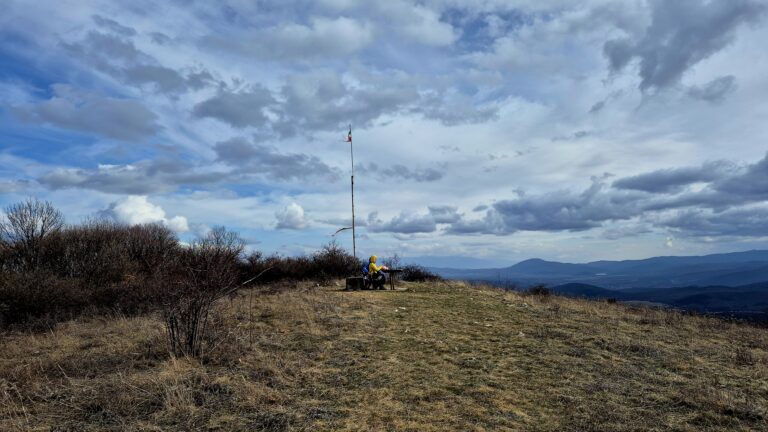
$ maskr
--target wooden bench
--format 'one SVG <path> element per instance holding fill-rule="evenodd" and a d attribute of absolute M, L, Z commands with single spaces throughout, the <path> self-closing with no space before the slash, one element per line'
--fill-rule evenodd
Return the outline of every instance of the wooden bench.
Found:
<path fill-rule="evenodd" d="M 364 289 L 364 281 L 362 276 L 358 276 L 354 277 L 350 277 L 346 278 L 346 290 L 360 290 Z"/>

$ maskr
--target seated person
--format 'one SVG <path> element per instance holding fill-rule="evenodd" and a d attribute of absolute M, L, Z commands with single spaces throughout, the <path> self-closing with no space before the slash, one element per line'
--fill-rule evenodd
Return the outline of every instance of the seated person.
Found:
<path fill-rule="evenodd" d="M 380 266 L 376 265 L 377 258 L 376 254 L 370 257 L 368 267 L 369 273 L 369 277 L 371 281 L 373 289 L 384 289 L 384 285 L 386 281 L 386 277 L 381 270 L 388 270 L 388 266 Z"/>

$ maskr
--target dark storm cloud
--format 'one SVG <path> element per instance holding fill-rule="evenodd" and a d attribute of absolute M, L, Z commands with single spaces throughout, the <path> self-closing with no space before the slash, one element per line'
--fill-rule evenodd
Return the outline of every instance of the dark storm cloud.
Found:
<path fill-rule="evenodd" d="M 726 97 L 726 96 L 734 91 L 736 87 L 736 81 L 734 76 L 729 75 L 717 78 L 700 87 L 696 86 L 691 87 L 688 91 L 688 95 L 696 99 L 704 100 L 704 101 L 712 103 L 718 103 L 723 101 Z"/>
<path fill-rule="evenodd" d="M 267 89 L 257 84 L 242 92 L 221 91 L 215 96 L 196 105 L 193 109 L 193 115 L 200 118 L 208 117 L 216 119 L 237 128 L 244 128 L 249 126 L 258 127 L 263 126 L 269 121 L 263 110 L 274 104 L 275 100 Z"/>
<path fill-rule="evenodd" d="M 395 164 L 390 166 L 382 167 L 375 163 L 369 163 L 360 165 L 359 171 L 365 174 L 374 175 L 383 180 L 406 180 L 418 182 L 433 182 L 441 179 L 445 176 L 443 172 L 433 168 L 419 169 L 412 169 L 400 164 Z"/>
<path fill-rule="evenodd" d="M 763 2 L 752 0 L 714 1 L 690 0 L 668 1 L 664 0 L 651 0 L 652 14 L 650 25 L 639 39 L 624 38 L 607 41 L 604 46 L 604 52 L 608 59 L 612 71 L 621 71 L 635 58 L 639 59 L 640 89 L 644 91 L 665 88 L 678 83 L 683 74 L 687 69 L 722 49 L 734 40 L 736 30 L 741 24 L 754 22 L 765 13 L 766 7 Z"/>
<path fill-rule="evenodd" d="M 740 174 L 724 178 L 714 184 L 712 188 L 721 193 L 741 197 L 745 202 L 761 200 L 768 200 L 768 153 L 765 158 L 758 162 L 749 166 Z"/>
<path fill-rule="evenodd" d="M 273 147 L 257 143 L 250 142 L 244 138 L 235 138 L 223 142 L 217 143 L 214 148 L 218 156 L 218 160 L 235 167 L 244 174 L 252 174 L 268 179 L 275 179 L 284 181 L 295 180 L 302 180 L 319 177 L 334 181 L 339 178 L 338 170 L 327 165 L 315 156 L 301 153 L 282 153 Z"/>
<path fill-rule="evenodd" d="M 600 226 L 604 221 L 630 219 L 636 212 L 635 204 L 622 198 L 624 194 L 608 193 L 606 184 L 601 180 L 595 179 L 591 187 L 579 194 L 568 191 L 562 191 L 541 195 L 524 195 L 512 200 L 504 200 L 496 202 L 486 212 L 486 217 L 480 220 L 460 221 L 449 227 L 449 232 L 460 234 L 473 233 L 477 232 L 503 235 L 521 231 L 582 231 Z"/>
<path fill-rule="evenodd" d="M 768 237 L 768 207 L 756 208 L 732 209 L 721 212 L 714 212 L 710 210 L 702 210 L 692 209 L 680 212 L 669 218 L 661 220 L 657 225 L 661 227 L 670 229 L 679 233 L 692 236 L 707 237 L 727 236 L 734 237 Z"/>
<path fill-rule="evenodd" d="M 694 183 L 703 182 L 711 182 L 725 176 L 736 168 L 732 164 L 725 161 L 718 161 L 705 164 L 699 167 L 687 167 L 671 169 L 664 169 L 635 176 L 622 178 L 613 182 L 613 188 L 635 190 L 653 193 L 666 193 L 679 191 L 684 187 Z"/>
<path fill-rule="evenodd" d="M 430 214 L 436 223 L 441 224 L 454 223 L 460 220 L 461 216 L 458 212 L 458 208 L 453 206 L 428 206 L 429 214 Z"/>
<path fill-rule="evenodd" d="M 21 119 L 30 123 L 45 124 L 76 131 L 95 134 L 114 139 L 129 141 L 145 139 L 155 134 L 161 129 L 157 122 L 157 117 L 136 100 L 117 99 L 83 91 L 64 84 L 52 85 L 53 95 L 49 100 L 12 107 L 11 111 Z"/>
<path fill-rule="evenodd" d="M 693 235 L 724 236 L 749 236 L 762 235 L 768 225 L 764 206 L 768 201 L 768 156 L 756 163 L 740 168 L 731 163 L 721 161 L 708 163 L 701 166 L 662 170 L 617 180 L 611 187 L 603 179 L 594 179 L 591 187 L 581 193 L 566 191 L 537 195 L 523 195 L 513 200 L 501 200 L 491 205 L 481 219 L 460 219 L 448 227 L 447 232 L 457 234 L 479 233 L 505 235 L 521 231 L 581 231 L 602 226 L 606 223 L 639 218 L 652 218 L 658 228 L 668 228 Z M 684 187 L 694 183 L 703 183 L 704 187 L 697 191 Z"/>

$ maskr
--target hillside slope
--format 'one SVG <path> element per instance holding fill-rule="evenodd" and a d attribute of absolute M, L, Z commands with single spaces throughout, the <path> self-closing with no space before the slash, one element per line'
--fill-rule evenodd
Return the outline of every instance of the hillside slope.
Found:
<path fill-rule="evenodd" d="M 291 430 L 529 430 L 533 431 L 578 430 L 628 431 L 661 430 L 766 430 L 768 426 L 768 334 L 767 330 L 671 312 L 630 308 L 620 305 L 554 297 L 525 296 L 514 292 L 474 288 L 458 283 L 407 284 L 407 291 L 341 292 L 335 288 L 294 290 L 253 297 L 249 291 L 221 304 L 218 346 L 201 360 L 172 359 L 165 353 L 162 326 L 157 317 L 94 319 L 67 323 L 46 334 L 5 334 L 0 347 L 0 430 L 137 430 L 147 431 L 172 430 L 272 431 Z"/>

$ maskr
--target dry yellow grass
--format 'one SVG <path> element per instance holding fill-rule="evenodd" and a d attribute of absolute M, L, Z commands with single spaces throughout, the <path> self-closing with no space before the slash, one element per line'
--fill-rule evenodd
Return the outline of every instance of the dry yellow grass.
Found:
<path fill-rule="evenodd" d="M 162 325 L 155 317 L 82 320 L 61 325 L 48 334 L 4 334 L 0 348 L 0 430 L 80 431 L 85 430 L 143 431 L 404 430 L 420 431 L 529 430 L 533 431 L 768 430 L 768 334 L 766 330 L 669 312 L 629 308 L 619 305 L 473 288 L 460 283 L 407 284 L 408 291 L 340 292 L 333 289 L 302 289 L 252 297 L 248 291 L 220 304 L 215 347 L 200 360 L 170 358 L 165 350 Z"/>

